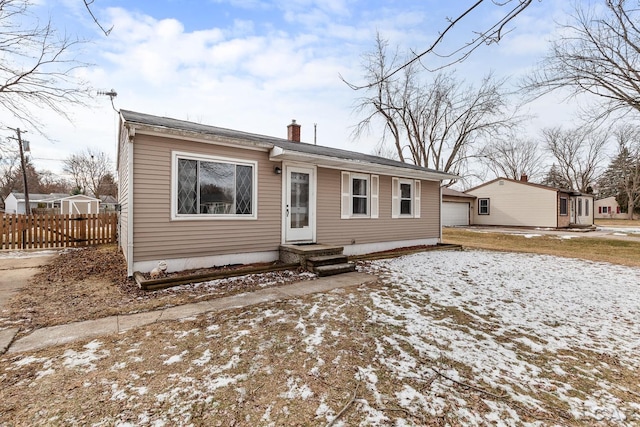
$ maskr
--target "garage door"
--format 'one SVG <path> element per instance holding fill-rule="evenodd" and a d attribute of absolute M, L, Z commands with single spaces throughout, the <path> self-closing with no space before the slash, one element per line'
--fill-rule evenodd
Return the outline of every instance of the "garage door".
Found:
<path fill-rule="evenodd" d="M 467 203 L 442 202 L 442 226 L 465 226 L 469 225 L 469 211 L 470 205 Z"/>

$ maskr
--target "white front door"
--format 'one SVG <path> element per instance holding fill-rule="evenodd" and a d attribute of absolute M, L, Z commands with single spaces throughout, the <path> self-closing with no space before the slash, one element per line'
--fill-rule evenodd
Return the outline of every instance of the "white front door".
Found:
<path fill-rule="evenodd" d="M 311 168 L 294 166 L 285 166 L 286 178 L 284 208 L 285 238 L 285 243 L 305 242 L 303 243 L 314 242 L 315 236 L 315 169 Z"/>

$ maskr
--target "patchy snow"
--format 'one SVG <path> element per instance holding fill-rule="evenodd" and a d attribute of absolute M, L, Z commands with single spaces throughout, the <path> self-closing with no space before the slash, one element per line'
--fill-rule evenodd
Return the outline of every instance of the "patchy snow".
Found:
<path fill-rule="evenodd" d="M 81 369 L 87 372 L 95 370 L 96 366 L 94 362 L 101 360 L 109 355 L 109 350 L 99 350 L 102 345 L 101 341 L 93 340 L 84 346 L 86 351 L 77 352 L 73 350 L 69 349 L 64 352 L 63 357 L 64 359 L 62 363 L 64 367 Z"/>
<path fill-rule="evenodd" d="M 0 373 L 0 378 L 26 373 L 17 385 L 38 389 L 41 380 L 88 373 L 84 387 L 101 390 L 102 395 L 126 407 L 127 418 L 99 418 L 92 425 L 197 425 L 204 408 L 226 426 L 228 410 L 237 411 L 239 425 L 279 425 L 331 423 L 357 389 L 356 397 L 344 418 L 336 421 L 333 426 L 418 426 L 439 420 L 442 424 L 467 426 L 636 425 L 640 422 L 640 397 L 637 386 L 617 378 L 618 372 L 637 372 L 640 368 L 640 269 L 609 264 L 540 255 L 473 250 L 427 252 L 365 264 L 360 269 L 379 275 L 381 283 L 248 308 L 225 317 L 219 313 L 199 317 L 192 322 L 158 324 L 155 334 L 141 332 L 135 339 L 120 334 L 116 350 L 109 352 L 99 340 L 91 341 L 80 351 L 67 350 L 54 357 L 15 356 Z M 347 378 L 338 394 L 329 395 L 341 370 Z M 308 409 L 309 419 L 293 419 L 301 408 Z M 359 359 L 357 340 L 368 357 Z M 255 410 L 249 419 L 243 408 Z M 356 311 L 361 317 L 349 318 Z"/>
<path fill-rule="evenodd" d="M 615 356 L 617 361 L 632 371 L 640 369 L 640 269 L 550 256 L 476 251 L 459 252 L 433 252 L 374 262 L 372 266 L 385 276 L 385 282 L 396 285 L 407 298 L 401 299 L 387 293 L 375 292 L 371 296 L 378 310 L 371 312 L 371 323 L 394 323 L 403 333 L 381 340 L 379 359 L 400 378 L 416 371 L 412 366 L 419 361 L 403 352 L 402 344 L 407 343 L 428 360 L 436 361 L 443 357 L 471 367 L 475 381 L 505 391 L 513 400 L 539 411 L 543 405 L 531 395 L 530 390 L 548 390 L 568 405 L 575 417 L 595 418 L 597 413 L 606 412 L 617 418 L 618 413 L 637 414 L 628 402 L 616 401 L 607 390 L 616 386 L 603 380 L 602 390 L 595 390 L 591 396 L 577 392 L 554 376 L 564 372 L 562 356 L 568 352 L 594 352 L 607 356 Z M 558 358 L 543 369 L 527 360 L 542 351 Z M 491 404 L 493 417 L 497 419 L 514 419 L 503 402 L 496 401 Z M 468 316 L 474 328 L 462 327 L 455 320 L 454 313 Z M 452 316 L 433 321 L 448 311 L 452 311 Z M 405 403 L 412 392 L 406 389 L 402 397 Z M 446 376 L 457 380 L 455 371 Z M 418 405 L 412 401 L 407 407 Z"/>
<path fill-rule="evenodd" d="M 70 249 L 56 249 L 52 250 L 16 250 L 0 251 L 0 259 L 19 259 L 34 258 L 59 254 L 65 251 L 72 250 Z"/>
<path fill-rule="evenodd" d="M 621 227 L 605 226 L 597 226 L 597 231 L 607 232 L 615 234 L 618 233 L 622 233 L 622 235 L 631 234 L 640 234 L 640 228 L 634 227 L 627 227 L 619 226 Z"/>

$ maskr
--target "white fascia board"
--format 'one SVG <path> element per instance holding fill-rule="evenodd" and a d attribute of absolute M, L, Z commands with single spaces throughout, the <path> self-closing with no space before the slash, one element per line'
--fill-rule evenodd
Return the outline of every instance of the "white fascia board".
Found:
<path fill-rule="evenodd" d="M 233 138 L 226 136 L 205 134 L 198 132 L 147 125 L 136 123 L 127 123 L 130 129 L 135 129 L 135 133 L 153 136 L 158 136 L 168 138 L 177 139 L 201 143 L 243 148 L 261 151 L 267 151 L 273 147 L 273 144 L 264 142 L 250 141 L 239 138 Z"/>
<path fill-rule="evenodd" d="M 317 165 L 328 168 L 353 171 L 367 173 L 376 173 L 381 175 L 394 176 L 434 181 L 440 181 L 446 179 L 459 178 L 455 175 L 442 172 L 435 172 L 423 171 L 400 167 L 379 164 L 371 162 L 344 159 L 308 153 L 289 151 L 277 146 L 271 148 L 269 159 L 272 161 L 281 161 L 285 160 Z"/>

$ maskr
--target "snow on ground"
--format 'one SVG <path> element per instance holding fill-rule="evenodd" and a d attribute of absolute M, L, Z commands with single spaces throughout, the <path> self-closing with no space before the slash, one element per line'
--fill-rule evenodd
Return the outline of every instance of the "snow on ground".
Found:
<path fill-rule="evenodd" d="M 0 250 L 0 259 L 19 259 L 32 258 L 52 255 L 59 254 L 65 250 L 71 250 L 69 249 L 51 249 L 47 250 Z"/>
<path fill-rule="evenodd" d="M 635 235 L 640 234 L 640 228 L 636 227 L 624 227 L 602 226 L 597 226 L 597 231 L 607 232 L 615 234 L 620 233 L 623 235 L 626 235 L 630 234 Z"/>
<path fill-rule="evenodd" d="M 260 413 L 243 413 L 245 425 L 323 424 L 332 421 L 352 395 L 354 381 L 359 385 L 347 422 L 339 420 L 333 425 L 396 426 L 424 424 L 439 417 L 453 425 L 542 425 L 597 424 L 631 426 L 640 424 L 640 393 L 636 384 L 629 385 L 617 374 L 640 371 L 640 269 L 559 257 L 473 250 L 428 252 L 365 264 L 361 269 L 378 274 L 384 285 L 337 291 L 304 299 L 250 308 L 222 323 L 215 314 L 199 320 L 168 324 L 162 333 L 123 333 L 112 352 L 98 340 L 86 344 L 81 351 L 63 351 L 59 357 L 41 358 L 26 355 L 10 360 L 4 376 L 30 368 L 37 374 L 17 384 L 37 390 L 41 381 L 59 381 L 75 373 L 86 377 L 80 385 L 87 390 L 95 388 L 112 402 L 126 402 L 126 411 L 118 406 L 116 414 L 93 420 L 94 425 L 186 425 L 201 416 L 203 406 L 221 420 L 233 408 L 253 408 Z M 332 384 L 343 369 L 348 379 L 337 396 Z M 65 415 L 69 425 L 81 425 L 79 414 Z M 305 409 L 308 419 L 288 418 Z M 59 416 L 40 408 L 41 417 Z M 119 371 L 127 372 L 126 378 L 116 376 Z"/>
<path fill-rule="evenodd" d="M 407 297 L 399 299 L 391 295 L 372 294 L 377 311 L 372 312 L 372 322 L 395 322 L 404 333 L 385 340 L 401 353 L 400 342 L 407 342 L 432 361 L 444 357 L 471 367 L 474 378 L 502 390 L 515 400 L 535 410 L 543 407 L 531 395 L 531 390 L 542 389 L 554 393 L 557 398 L 568 404 L 574 417 L 595 417 L 599 414 L 612 414 L 612 420 L 625 420 L 627 414 L 638 421 L 639 402 L 621 402 L 611 396 L 610 389 L 617 387 L 603 379 L 599 390 L 595 390 L 592 395 L 579 394 L 565 381 L 564 359 L 581 352 L 594 352 L 607 356 L 614 355 L 621 364 L 632 371 L 640 369 L 640 269 L 550 256 L 493 252 L 469 251 L 465 252 L 432 252 L 372 263 L 386 274 L 385 281 L 398 285 Z M 445 307 L 452 307 L 470 317 L 473 327 L 462 325 L 453 318 L 434 319 Z M 528 361 L 524 355 L 544 352 L 557 358 L 542 368 Z M 411 371 L 405 367 L 416 361 L 406 357 L 402 364 L 397 360 L 388 360 L 387 366 L 401 376 Z M 497 402 L 494 409 L 497 419 L 510 418 L 506 407 Z M 454 369 L 447 373 L 455 379 L 460 374 Z"/>

